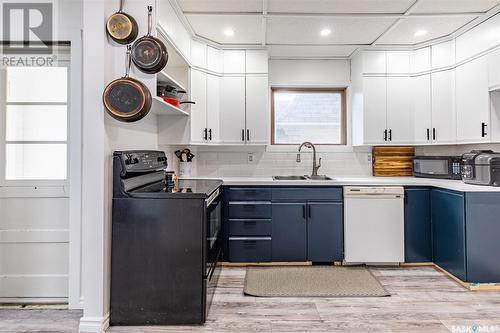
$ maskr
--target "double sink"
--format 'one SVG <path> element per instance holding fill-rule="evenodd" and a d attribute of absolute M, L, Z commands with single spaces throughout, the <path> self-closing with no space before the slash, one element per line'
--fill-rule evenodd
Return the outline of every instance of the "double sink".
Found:
<path fill-rule="evenodd" d="M 329 177 L 324 175 L 317 175 L 311 176 L 307 175 L 309 176 L 273 176 L 273 180 L 282 180 L 286 181 L 303 180 L 331 180 L 333 179 Z"/>

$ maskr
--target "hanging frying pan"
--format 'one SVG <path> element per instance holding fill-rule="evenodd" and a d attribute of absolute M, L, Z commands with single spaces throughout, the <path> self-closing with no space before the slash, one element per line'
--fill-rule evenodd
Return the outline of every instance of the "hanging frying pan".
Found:
<path fill-rule="evenodd" d="M 151 35 L 152 23 L 152 6 L 148 6 L 148 31 L 146 35 L 136 40 L 132 47 L 132 60 L 137 68 L 141 71 L 148 74 L 154 74 L 161 71 L 166 66 L 168 59 L 168 53 L 165 44 L 159 39 Z"/>
<path fill-rule="evenodd" d="M 120 44 L 128 44 L 132 42 L 137 38 L 138 32 L 138 25 L 134 18 L 128 14 L 123 12 L 123 1 L 125 0 L 120 0 L 120 6 L 118 11 L 110 16 L 107 21 L 106 26 L 106 30 L 109 37 L 116 42 Z"/>
<path fill-rule="evenodd" d="M 124 77 L 115 80 L 108 84 L 103 93 L 103 103 L 108 113 L 114 118 L 120 121 L 129 122 L 138 121 L 147 115 L 151 108 L 152 102 L 151 94 L 147 87 L 139 81 L 129 77 L 129 73 L 131 64 L 131 56 L 130 58 L 131 48 L 129 44 L 127 47 L 127 62 L 126 73 Z"/>

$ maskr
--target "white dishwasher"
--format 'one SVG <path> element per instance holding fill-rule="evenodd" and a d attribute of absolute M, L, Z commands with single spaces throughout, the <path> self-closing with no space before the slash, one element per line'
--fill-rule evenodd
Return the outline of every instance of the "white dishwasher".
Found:
<path fill-rule="evenodd" d="M 344 232 L 345 262 L 353 264 L 359 263 L 374 264 L 392 264 L 404 262 L 404 187 L 380 187 L 346 186 L 344 190 Z"/>

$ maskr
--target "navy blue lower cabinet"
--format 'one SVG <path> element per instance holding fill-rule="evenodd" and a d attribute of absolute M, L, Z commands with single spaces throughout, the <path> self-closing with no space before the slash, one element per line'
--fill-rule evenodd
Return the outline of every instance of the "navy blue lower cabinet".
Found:
<path fill-rule="evenodd" d="M 307 225 L 306 210 L 307 206 L 305 202 L 289 203 L 273 202 L 272 207 L 272 261 L 280 262 L 287 261 L 306 261 L 307 257 Z"/>
<path fill-rule="evenodd" d="M 466 256 L 465 231 L 465 195 L 462 193 L 438 189 L 431 189 L 431 196 L 432 228 L 434 262 L 439 266 L 463 281 L 467 281 Z"/>
<path fill-rule="evenodd" d="M 466 229 L 467 251 L 467 281 L 481 283 L 495 283 L 500 282 L 500 193 L 479 193 L 471 192 L 466 194 Z"/>
<path fill-rule="evenodd" d="M 432 240 L 431 219 L 430 188 L 421 187 L 417 188 L 405 188 L 405 205 L 404 209 L 405 217 L 405 262 L 410 263 L 432 262 Z"/>
<path fill-rule="evenodd" d="M 308 202 L 307 207 L 308 222 L 307 225 L 307 260 L 315 262 L 322 262 L 343 261 L 343 202 Z"/>

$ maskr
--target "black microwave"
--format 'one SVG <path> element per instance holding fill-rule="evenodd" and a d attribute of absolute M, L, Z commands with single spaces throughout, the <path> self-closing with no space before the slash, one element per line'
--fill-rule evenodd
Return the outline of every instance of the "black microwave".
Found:
<path fill-rule="evenodd" d="M 461 156 L 415 156 L 413 159 L 413 175 L 416 177 L 430 178 L 449 179 L 461 180 Z"/>

